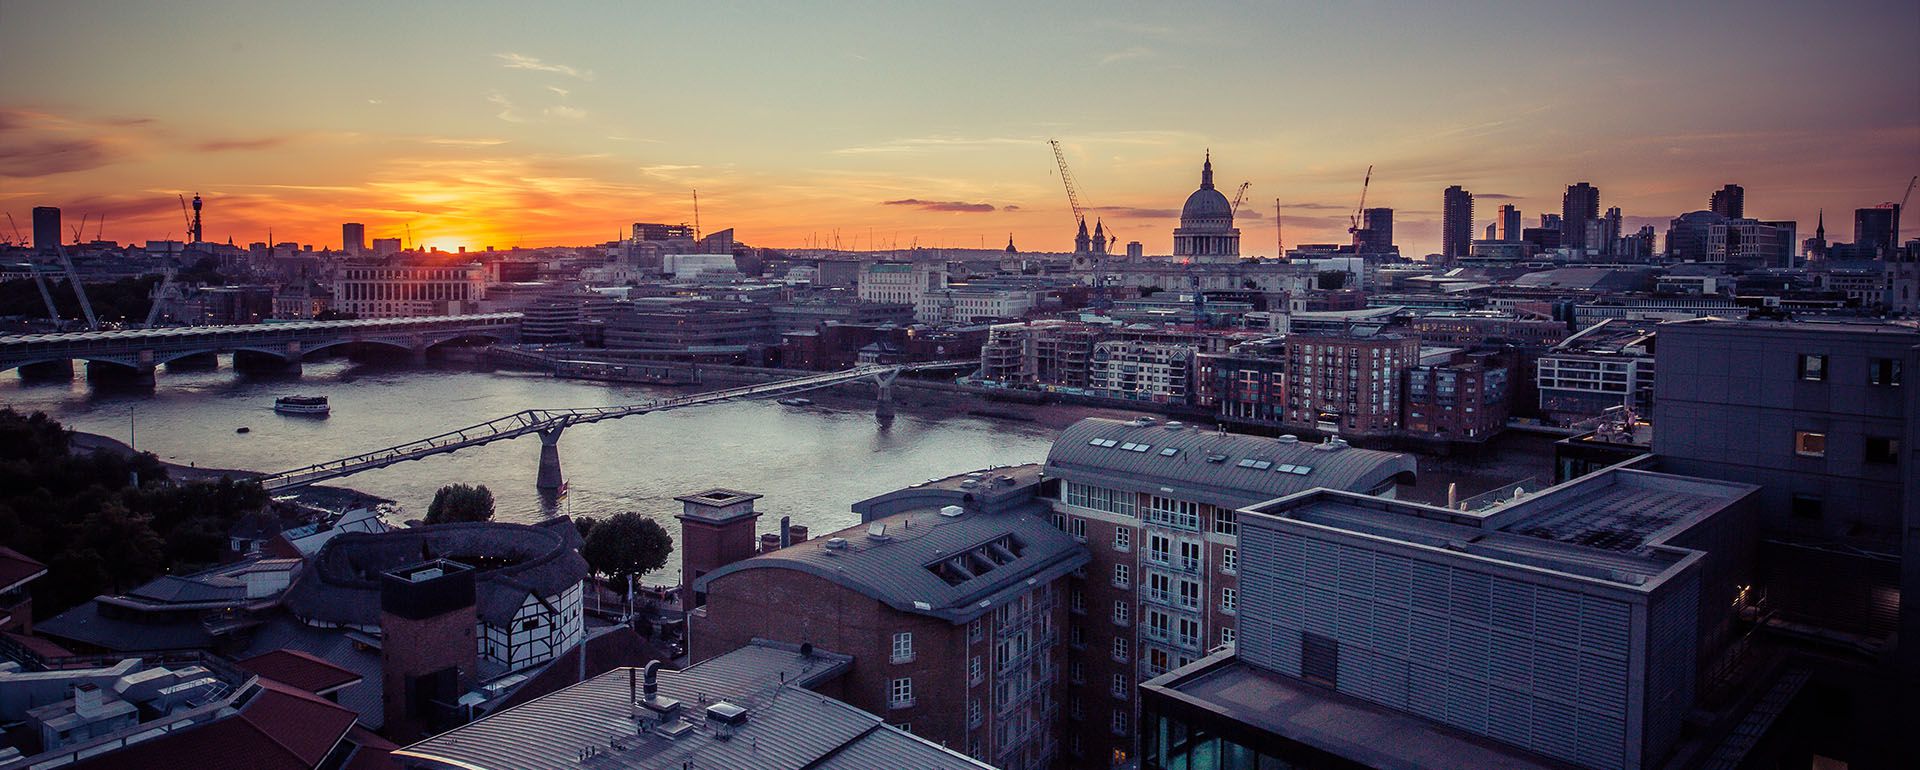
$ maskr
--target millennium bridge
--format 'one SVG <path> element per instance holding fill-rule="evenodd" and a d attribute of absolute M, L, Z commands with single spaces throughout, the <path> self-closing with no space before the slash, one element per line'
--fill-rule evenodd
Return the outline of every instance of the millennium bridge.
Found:
<path fill-rule="evenodd" d="M 223 353 L 234 353 L 238 364 L 243 357 L 272 366 L 297 366 L 303 357 L 337 346 L 353 344 L 378 346 L 411 353 L 417 360 L 423 358 L 429 348 L 455 340 L 478 339 L 502 342 L 516 341 L 522 313 L 497 313 L 472 315 L 320 321 L 75 332 L 0 336 L 0 370 L 56 366 L 71 374 L 70 361 L 80 360 L 149 375 L 160 364 Z"/>
<path fill-rule="evenodd" d="M 560 409 L 531 409 L 438 435 L 257 478 L 268 492 L 284 491 L 369 470 L 535 433 L 542 441 L 537 487 L 551 493 L 563 487 L 558 449 L 559 436 L 568 427 L 631 416 L 739 400 L 766 399 L 830 387 L 863 379 L 873 379 L 879 393 L 878 414 L 883 418 L 892 416 L 891 386 L 901 372 L 974 368 L 978 362 L 969 360 L 906 364 L 874 364 L 785 380 L 615 406 Z"/>

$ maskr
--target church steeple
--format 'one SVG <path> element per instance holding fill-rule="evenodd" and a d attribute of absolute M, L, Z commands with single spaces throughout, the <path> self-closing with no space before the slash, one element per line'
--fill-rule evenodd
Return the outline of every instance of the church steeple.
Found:
<path fill-rule="evenodd" d="M 1078 231 L 1075 240 L 1075 254 L 1087 254 L 1091 253 L 1091 238 L 1084 222 L 1084 218 L 1079 221 Z"/>
<path fill-rule="evenodd" d="M 1824 209 L 1820 208 L 1818 216 L 1818 222 L 1815 236 L 1817 240 L 1825 242 L 1824 229 Z"/>
<path fill-rule="evenodd" d="M 1103 220 L 1097 219 L 1091 246 L 1092 245 L 1093 253 L 1103 255 L 1107 253 L 1108 249 L 1109 240 L 1104 230 Z"/>
<path fill-rule="evenodd" d="M 1210 149 L 1208 149 L 1203 167 L 1201 189 L 1214 189 L 1213 174 L 1210 157 Z"/>

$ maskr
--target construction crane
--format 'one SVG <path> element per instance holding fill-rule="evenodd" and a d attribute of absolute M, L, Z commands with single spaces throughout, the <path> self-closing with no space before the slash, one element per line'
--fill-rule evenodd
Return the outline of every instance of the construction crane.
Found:
<path fill-rule="evenodd" d="M 1048 143 L 1052 149 L 1077 227 L 1084 232 L 1085 209 L 1082 205 L 1069 167 L 1060 144 L 1057 140 L 1049 139 Z M 1095 310 L 1104 310 L 1109 306 L 1107 281 L 1104 256 L 1105 244 L 1095 250 L 1091 257 L 1093 270 L 1094 293 L 1091 303 Z"/>
<path fill-rule="evenodd" d="M 31 245 L 17 227 L 17 223 L 10 212 L 6 212 L 12 238 L 8 243 L 10 245 L 18 243 L 23 246 L 29 246 Z"/>
<path fill-rule="evenodd" d="M 1238 211 L 1241 206 L 1245 194 L 1250 186 L 1250 181 L 1244 181 L 1239 187 L 1232 202 L 1232 213 L 1237 216 Z"/>
<path fill-rule="evenodd" d="M 188 210 L 188 204 L 183 194 L 177 194 L 179 201 L 183 217 L 183 222 L 186 228 L 185 232 L 189 233 L 189 240 L 193 231 L 193 224 L 192 217 Z M 271 236 L 270 235 L 268 246 L 270 250 L 273 245 Z"/>
<path fill-rule="evenodd" d="M 1374 166 L 1369 165 L 1363 182 L 1363 188 L 1359 206 L 1350 219 L 1349 233 L 1353 234 L 1358 232 L 1364 214 L 1367 192 L 1370 185 L 1371 172 Z"/>
<path fill-rule="evenodd" d="M 1283 224 L 1281 213 L 1281 201 L 1277 196 L 1274 200 L 1274 204 L 1276 228 L 1276 259 L 1285 259 Z"/>
<path fill-rule="evenodd" d="M 96 222 L 96 242 L 103 240 L 104 221 L 106 216 L 104 212 Z"/>
<path fill-rule="evenodd" d="M 701 232 L 697 189 L 692 189 L 693 211 L 694 215 L 693 232 L 694 238 L 696 242 L 700 240 L 701 236 Z"/>
<path fill-rule="evenodd" d="M 410 222 L 405 224 L 405 229 L 407 244 L 407 250 L 412 251 L 414 246 L 411 234 L 411 229 Z"/>
<path fill-rule="evenodd" d="M 74 245 L 79 245 L 82 241 L 85 224 L 90 214 L 83 214 L 83 218 L 79 224 L 69 226 L 73 236 Z"/>

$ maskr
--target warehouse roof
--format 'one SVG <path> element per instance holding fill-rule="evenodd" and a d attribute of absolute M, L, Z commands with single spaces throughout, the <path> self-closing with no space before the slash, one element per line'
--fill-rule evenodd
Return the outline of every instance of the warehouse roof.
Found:
<path fill-rule="evenodd" d="M 622 770 L 679 770 L 692 760 L 700 766 L 773 770 L 816 768 L 843 770 L 982 770 L 988 766 L 884 724 L 880 717 L 803 688 L 807 683 L 836 675 L 851 663 L 848 657 L 757 640 L 747 646 L 681 671 L 658 672 L 658 696 L 679 701 L 677 715 L 663 722 L 668 728 L 637 729 L 634 717 L 638 674 L 633 668 L 615 670 L 517 707 L 510 708 L 393 753 L 408 767 L 471 770 L 544 770 L 589 766 Z"/>
<path fill-rule="evenodd" d="M 1044 503 L 1033 502 L 1021 510 L 1004 513 L 984 513 L 955 506 L 911 510 L 733 563 L 698 578 L 696 589 L 706 591 L 713 581 L 740 571 L 756 569 L 792 569 L 824 578 L 904 611 L 930 615 L 957 622 L 970 620 L 1000 604 L 1005 596 L 1027 590 L 1030 579 L 1047 582 L 1085 564 L 1091 556 L 1079 542 L 1034 513 L 1044 509 Z"/>
<path fill-rule="evenodd" d="M 1413 478 L 1418 464 L 1411 455 L 1354 448 L 1341 442 L 1311 443 L 1284 436 L 1278 439 L 1217 432 L 1170 422 L 1162 425 L 1147 419 L 1126 421 L 1088 417 L 1065 429 L 1054 444 L 1044 466 L 1048 476 L 1123 490 L 1171 496 L 1235 509 L 1315 488 L 1371 493 L 1385 486 Z"/>

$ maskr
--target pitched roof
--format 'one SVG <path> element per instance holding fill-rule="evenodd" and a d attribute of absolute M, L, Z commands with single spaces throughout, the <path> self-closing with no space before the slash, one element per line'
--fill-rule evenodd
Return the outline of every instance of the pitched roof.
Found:
<path fill-rule="evenodd" d="M 129 745 L 125 748 L 85 759 L 68 766 L 76 770 L 312 770 L 320 765 L 355 725 L 354 712 L 309 693 L 266 679 L 258 679 L 253 693 L 236 698 L 238 710 L 232 715 L 201 725 Z"/>
<path fill-rule="evenodd" d="M 10 591 L 46 574 L 47 569 L 45 565 L 11 548 L 0 546 L 0 592 Z"/>
<path fill-rule="evenodd" d="M 1028 579 L 1051 580 L 1089 562 L 1090 554 L 1079 542 L 1034 513 L 1045 508 L 1037 501 L 1011 513 L 986 513 L 968 510 L 950 518 L 935 507 L 912 510 L 727 565 L 697 579 L 696 588 L 704 591 L 715 580 L 740 571 L 756 569 L 792 569 L 829 580 L 903 611 L 931 615 L 958 622 L 973 619 L 998 605 L 1004 596 L 1028 589 Z"/>
<path fill-rule="evenodd" d="M 476 571 L 476 610 L 481 620 L 494 625 L 508 623 L 530 593 L 542 598 L 559 594 L 585 577 L 589 569 L 578 551 L 579 535 L 570 520 L 563 517 L 536 525 L 491 522 L 442 524 L 377 533 L 347 532 L 332 538 L 313 559 L 313 568 L 306 571 L 286 593 L 285 605 L 301 618 L 361 626 L 378 625 L 380 614 L 380 574 L 430 556 L 487 565 Z"/>
<path fill-rule="evenodd" d="M 1172 423 L 1087 418 L 1065 429 L 1054 443 L 1045 465 L 1046 475 L 1115 489 L 1163 495 L 1235 509 L 1315 488 L 1324 488 L 1369 493 L 1402 475 L 1417 473 L 1417 459 L 1407 454 L 1360 449 L 1340 444 L 1321 444 L 1211 431 Z"/>
<path fill-rule="evenodd" d="M 289 649 L 279 649 L 238 660 L 237 665 L 256 674 L 291 686 L 306 692 L 322 695 L 362 681 L 363 677 L 355 671 L 338 666 L 307 653 Z"/>

